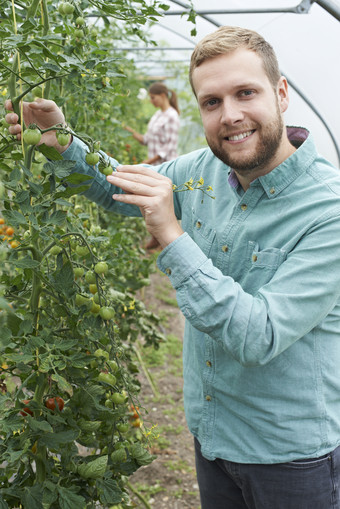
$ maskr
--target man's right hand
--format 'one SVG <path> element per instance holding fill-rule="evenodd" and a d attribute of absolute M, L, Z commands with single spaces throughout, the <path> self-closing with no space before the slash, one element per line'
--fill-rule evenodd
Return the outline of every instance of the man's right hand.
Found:
<path fill-rule="evenodd" d="M 65 119 L 63 114 L 59 107 L 51 100 L 38 98 L 33 102 L 23 102 L 23 118 L 25 126 L 27 127 L 31 124 L 36 124 L 39 128 L 43 130 L 58 124 L 65 125 Z M 19 141 L 21 138 L 21 126 L 18 122 L 18 115 L 14 113 L 11 101 L 7 100 L 5 103 L 5 109 L 12 112 L 6 114 L 5 119 L 9 125 L 9 133 L 16 136 Z M 44 133 L 39 144 L 45 143 L 46 145 L 55 147 L 61 154 L 67 149 L 71 142 L 66 146 L 61 146 L 57 141 L 55 131 L 48 131 L 50 132 Z"/>

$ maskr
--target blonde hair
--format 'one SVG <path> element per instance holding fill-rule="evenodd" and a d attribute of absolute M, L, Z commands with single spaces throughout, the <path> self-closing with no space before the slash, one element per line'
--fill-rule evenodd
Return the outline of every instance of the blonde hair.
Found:
<path fill-rule="evenodd" d="M 172 90 L 169 90 L 164 83 L 160 82 L 154 82 L 149 88 L 148 92 L 151 94 L 159 95 L 163 93 L 168 97 L 171 106 L 176 110 L 178 114 L 180 114 L 180 110 L 179 110 L 177 97 L 176 93 Z"/>
<path fill-rule="evenodd" d="M 193 71 L 205 61 L 220 55 L 229 53 L 241 48 L 247 49 L 256 53 L 262 60 L 265 72 L 274 89 L 279 81 L 281 75 L 276 55 L 272 47 L 261 35 L 254 31 L 240 27 L 226 26 L 219 27 L 219 29 L 203 38 L 196 46 L 192 54 L 189 72 L 189 80 L 194 93 L 195 93 L 192 78 Z"/>

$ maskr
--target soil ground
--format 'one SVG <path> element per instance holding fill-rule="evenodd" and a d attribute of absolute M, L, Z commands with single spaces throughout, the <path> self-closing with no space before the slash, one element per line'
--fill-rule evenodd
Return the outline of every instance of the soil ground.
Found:
<path fill-rule="evenodd" d="M 139 377 L 142 387 L 140 402 L 149 412 L 144 421 L 147 426 L 156 425 L 153 431 L 160 436 L 154 442 L 152 452 L 158 456 L 150 465 L 142 467 L 130 477 L 132 488 L 142 495 L 151 509 L 200 509 L 200 503 L 195 470 L 193 439 L 187 428 L 184 414 L 182 389 L 183 385 L 182 372 L 182 342 L 184 326 L 184 318 L 176 304 L 175 293 L 166 277 L 158 270 L 151 276 L 151 285 L 145 288 L 141 297 L 147 308 L 161 317 L 161 330 L 168 340 L 157 350 L 140 347 L 142 358 L 147 368 L 141 371 Z M 132 498 L 136 508 L 141 509 L 148 507 L 133 493 Z M 151 382 L 147 379 L 151 376 Z"/>

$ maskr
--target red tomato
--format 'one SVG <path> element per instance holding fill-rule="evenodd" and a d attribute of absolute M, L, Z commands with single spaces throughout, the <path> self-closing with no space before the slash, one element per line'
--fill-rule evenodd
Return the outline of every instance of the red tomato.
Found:
<path fill-rule="evenodd" d="M 57 396 L 58 397 L 52 397 L 45 400 L 45 406 L 49 409 L 53 411 L 55 411 L 56 407 L 56 402 L 57 404 L 60 412 L 63 410 L 64 406 L 64 401 L 61 397 Z"/>
<path fill-rule="evenodd" d="M 20 414 L 23 416 L 27 416 L 28 414 L 32 416 L 33 416 L 33 411 L 28 407 L 24 407 L 23 410 L 20 411 Z M 26 405 L 28 405 L 30 402 L 30 400 L 25 400 L 22 402 Z"/>

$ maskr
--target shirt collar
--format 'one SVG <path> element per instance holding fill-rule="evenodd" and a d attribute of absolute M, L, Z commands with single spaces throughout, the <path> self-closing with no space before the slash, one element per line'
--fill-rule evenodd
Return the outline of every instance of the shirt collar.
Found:
<path fill-rule="evenodd" d="M 277 167 L 267 174 L 260 177 L 252 182 L 250 188 L 261 184 L 269 198 L 273 198 L 289 185 L 295 178 L 306 170 L 317 156 L 316 149 L 312 137 L 307 129 L 300 127 L 287 126 L 287 131 L 288 139 L 297 150 L 293 154 Z M 240 185 L 235 171 L 231 169 L 228 180 L 231 187 L 235 189 Z"/>

